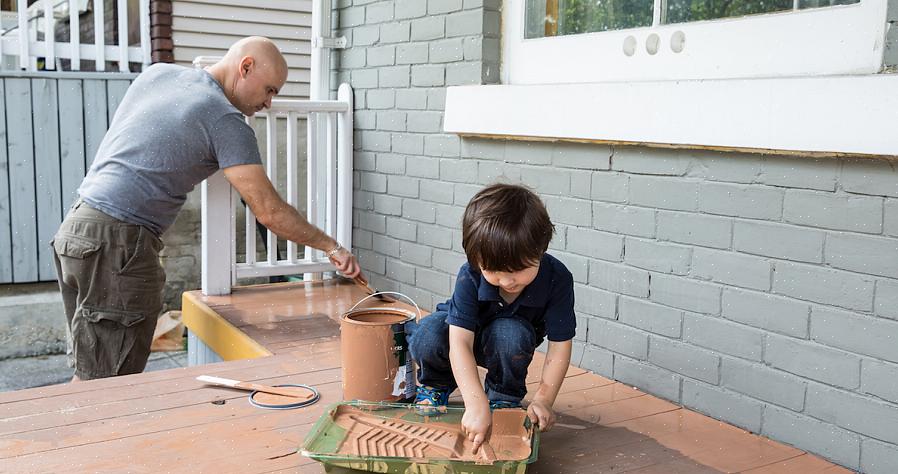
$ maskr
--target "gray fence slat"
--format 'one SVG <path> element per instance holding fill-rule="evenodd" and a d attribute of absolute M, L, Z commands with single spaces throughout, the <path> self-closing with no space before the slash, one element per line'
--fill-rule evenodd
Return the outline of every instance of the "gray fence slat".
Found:
<path fill-rule="evenodd" d="M 112 80 L 107 81 L 108 101 L 108 113 L 109 123 L 111 124 L 114 117 L 115 113 L 130 85 L 130 81 L 124 80 Z"/>
<path fill-rule="evenodd" d="M 59 80 L 58 86 L 59 96 L 59 121 L 62 198 L 61 218 L 77 198 L 77 190 L 86 172 L 85 166 L 84 115 L 83 102 L 84 98 L 82 80 Z"/>
<path fill-rule="evenodd" d="M 38 240 L 37 244 L 39 263 L 39 277 L 41 281 L 50 281 L 56 277 L 53 254 L 50 243 L 61 222 L 62 207 L 61 200 L 61 182 L 57 90 L 57 79 L 32 79 L 32 102 L 35 136 L 34 145 L 36 189 L 37 226 Z"/>
<path fill-rule="evenodd" d="M 108 127 L 107 115 L 108 111 L 107 107 L 106 80 L 91 79 L 84 81 L 83 87 L 84 101 L 84 117 L 85 163 L 86 169 L 89 169 L 95 157 L 96 153 Z"/>
<path fill-rule="evenodd" d="M 7 137 L 10 166 L 10 196 L 13 264 L 13 282 L 33 282 L 38 280 L 37 226 L 35 219 L 36 212 L 35 199 L 35 185 L 33 151 L 32 113 L 30 91 L 31 85 L 29 79 L 7 79 L 5 92 L 7 107 L 7 123 L 23 125 Z"/>
<path fill-rule="evenodd" d="M 9 183 L 9 163 L 7 153 L 7 137 L 5 116 L 0 116 L 0 283 L 9 283 L 13 282 L 12 263 L 12 248 L 10 218 Z M 5 94 L 5 81 L 0 79 L 0 110 L 5 110 L 6 105 Z"/>

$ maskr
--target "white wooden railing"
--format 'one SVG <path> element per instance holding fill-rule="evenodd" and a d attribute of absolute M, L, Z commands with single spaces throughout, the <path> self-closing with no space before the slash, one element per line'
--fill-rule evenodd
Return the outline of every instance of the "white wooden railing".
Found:
<path fill-rule="evenodd" d="M 347 249 L 351 249 L 352 223 L 352 140 L 353 120 L 352 90 L 348 84 L 339 86 L 337 100 L 274 100 L 271 109 L 257 114 L 248 121 L 266 120 L 266 172 L 273 183 L 277 180 L 278 158 L 277 118 L 286 118 L 286 159 L 287 181 L 285 201 L 296 207 L 299 195 L 297 143 L 299 119 L 308 120 L 307 199 L 306 218 L 332 236 Z M 307 247 L 301 259 L 295 242 L 287 242 L 286 259 L 279 258 L 278 237 L 267 230 L 267 258 L 261 262 L 256 259 L 256 219 L 247 208 L 245 223 L 245 252 L 241 260 L 237 254 L 236 212 L 240 197 L 219 171 L 202 183 L 202 292 L 207 295 L 226 295 L 239 278 L 318 273 L 336 270 L 322 252 Z M 315 143 L 316 125 L 325 129 L 326 144 L 320 147 Z"/>
<path fill-rule="evenodd" d="M 44 58 L 46 70 L 57 70 L 57 59 L 71 59 L 71 70 L 80 70 L 80 60 L 94 60 L 96 71 L 104 71 L 107 61 L 116 62 L 120 72 L 130 72 L 129 63 L 134 62 L 149 65 L 151 61 L 150 22 L 150 0 L 139 0 L 139 11 L 140 45 L 134 48 L 128 45 L 128 0 L 106 0 L 117 2 L 117 12 L 118 44 L 106 44 L 105 31 L 105 0 L 99 0 L 92 0 L 94 41 L 93 45 L 80 43 L 80 14 L 83 0 L 39 0 L 29 7 L 26 0 L 17 0 L 17 23 L 10 27 L 0 27 L 0 69 L 4 68 L 4 56 L 13 56 L 16 60 L 18 70 L 36 71 L 38 58 Z M 70 35 L 70 42 L 56 42 L 55 37 L 56 20 L 55 15 L 56 10 L 68 11 Z M 43 39 L 37 40 L 37 33 L 42 28 Z"/>

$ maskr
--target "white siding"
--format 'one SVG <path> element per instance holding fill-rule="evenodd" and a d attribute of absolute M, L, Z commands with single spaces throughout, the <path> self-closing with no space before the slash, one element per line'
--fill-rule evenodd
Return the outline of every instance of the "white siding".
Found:
<path fill-rule="evenodd" d="M 221 56 L 232 43 L 245 36 L 258 35 L 269 37 L 276 43 L 284 54 L 290 69 L 287 81 L 279 97 L 286 98 L 308 98 L 310 75 L 311 0 L 174 0 L 173 5 L 173 34 L 175 62 L 188 66 L 196 56 Z"/>

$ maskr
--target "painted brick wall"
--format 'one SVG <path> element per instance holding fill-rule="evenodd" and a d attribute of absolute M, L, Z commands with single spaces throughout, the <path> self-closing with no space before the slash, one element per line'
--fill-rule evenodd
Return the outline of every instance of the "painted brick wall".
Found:
<path fill-rule="evenodd" d="M 873 473 L 898 473 L 898 170 L 887 162 L 583 145 L 461 139 L 441 132 L 446 85 L 496 82 L 500 2 L 456 0 L 338 1 L 339 29 L 352 45 L 338 55 L 337 78 L 354 86 L 357 106 L 353 245 L 375 286 L 403 291 L 429 309 L 450 295 L 458 268 L 464 261 L 458 228 L 464 205 L 481 186 L 499 180 L 528 184 L 544 198 L 558 231 L 550 250 L 567 264 L 576 279 L 578 328 L 574 363 L 739 426 L 813 452 L 851 468 Z"/>

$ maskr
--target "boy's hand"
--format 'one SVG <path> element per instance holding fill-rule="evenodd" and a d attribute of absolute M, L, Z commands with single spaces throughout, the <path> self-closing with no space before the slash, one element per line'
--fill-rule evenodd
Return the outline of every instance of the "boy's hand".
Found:
<path fill-rule="evenodd" d="M 549 431 L 555 423 L 556 417 L 550 405 L 540 400 L 533 400 L 527 410 L 531 422 L 538 425 L 541 431 Z"/>
<path fill-rule="evenodd" d="M 461 421 L 462 431 L 467 438 L 473 442 L 473 452 L 476 452 L 482 444 L 488 438 L 491 427 L 492 418 L 488 402 L 483 403 L 477 403 L 476 406 L 467 406 Z"/>

